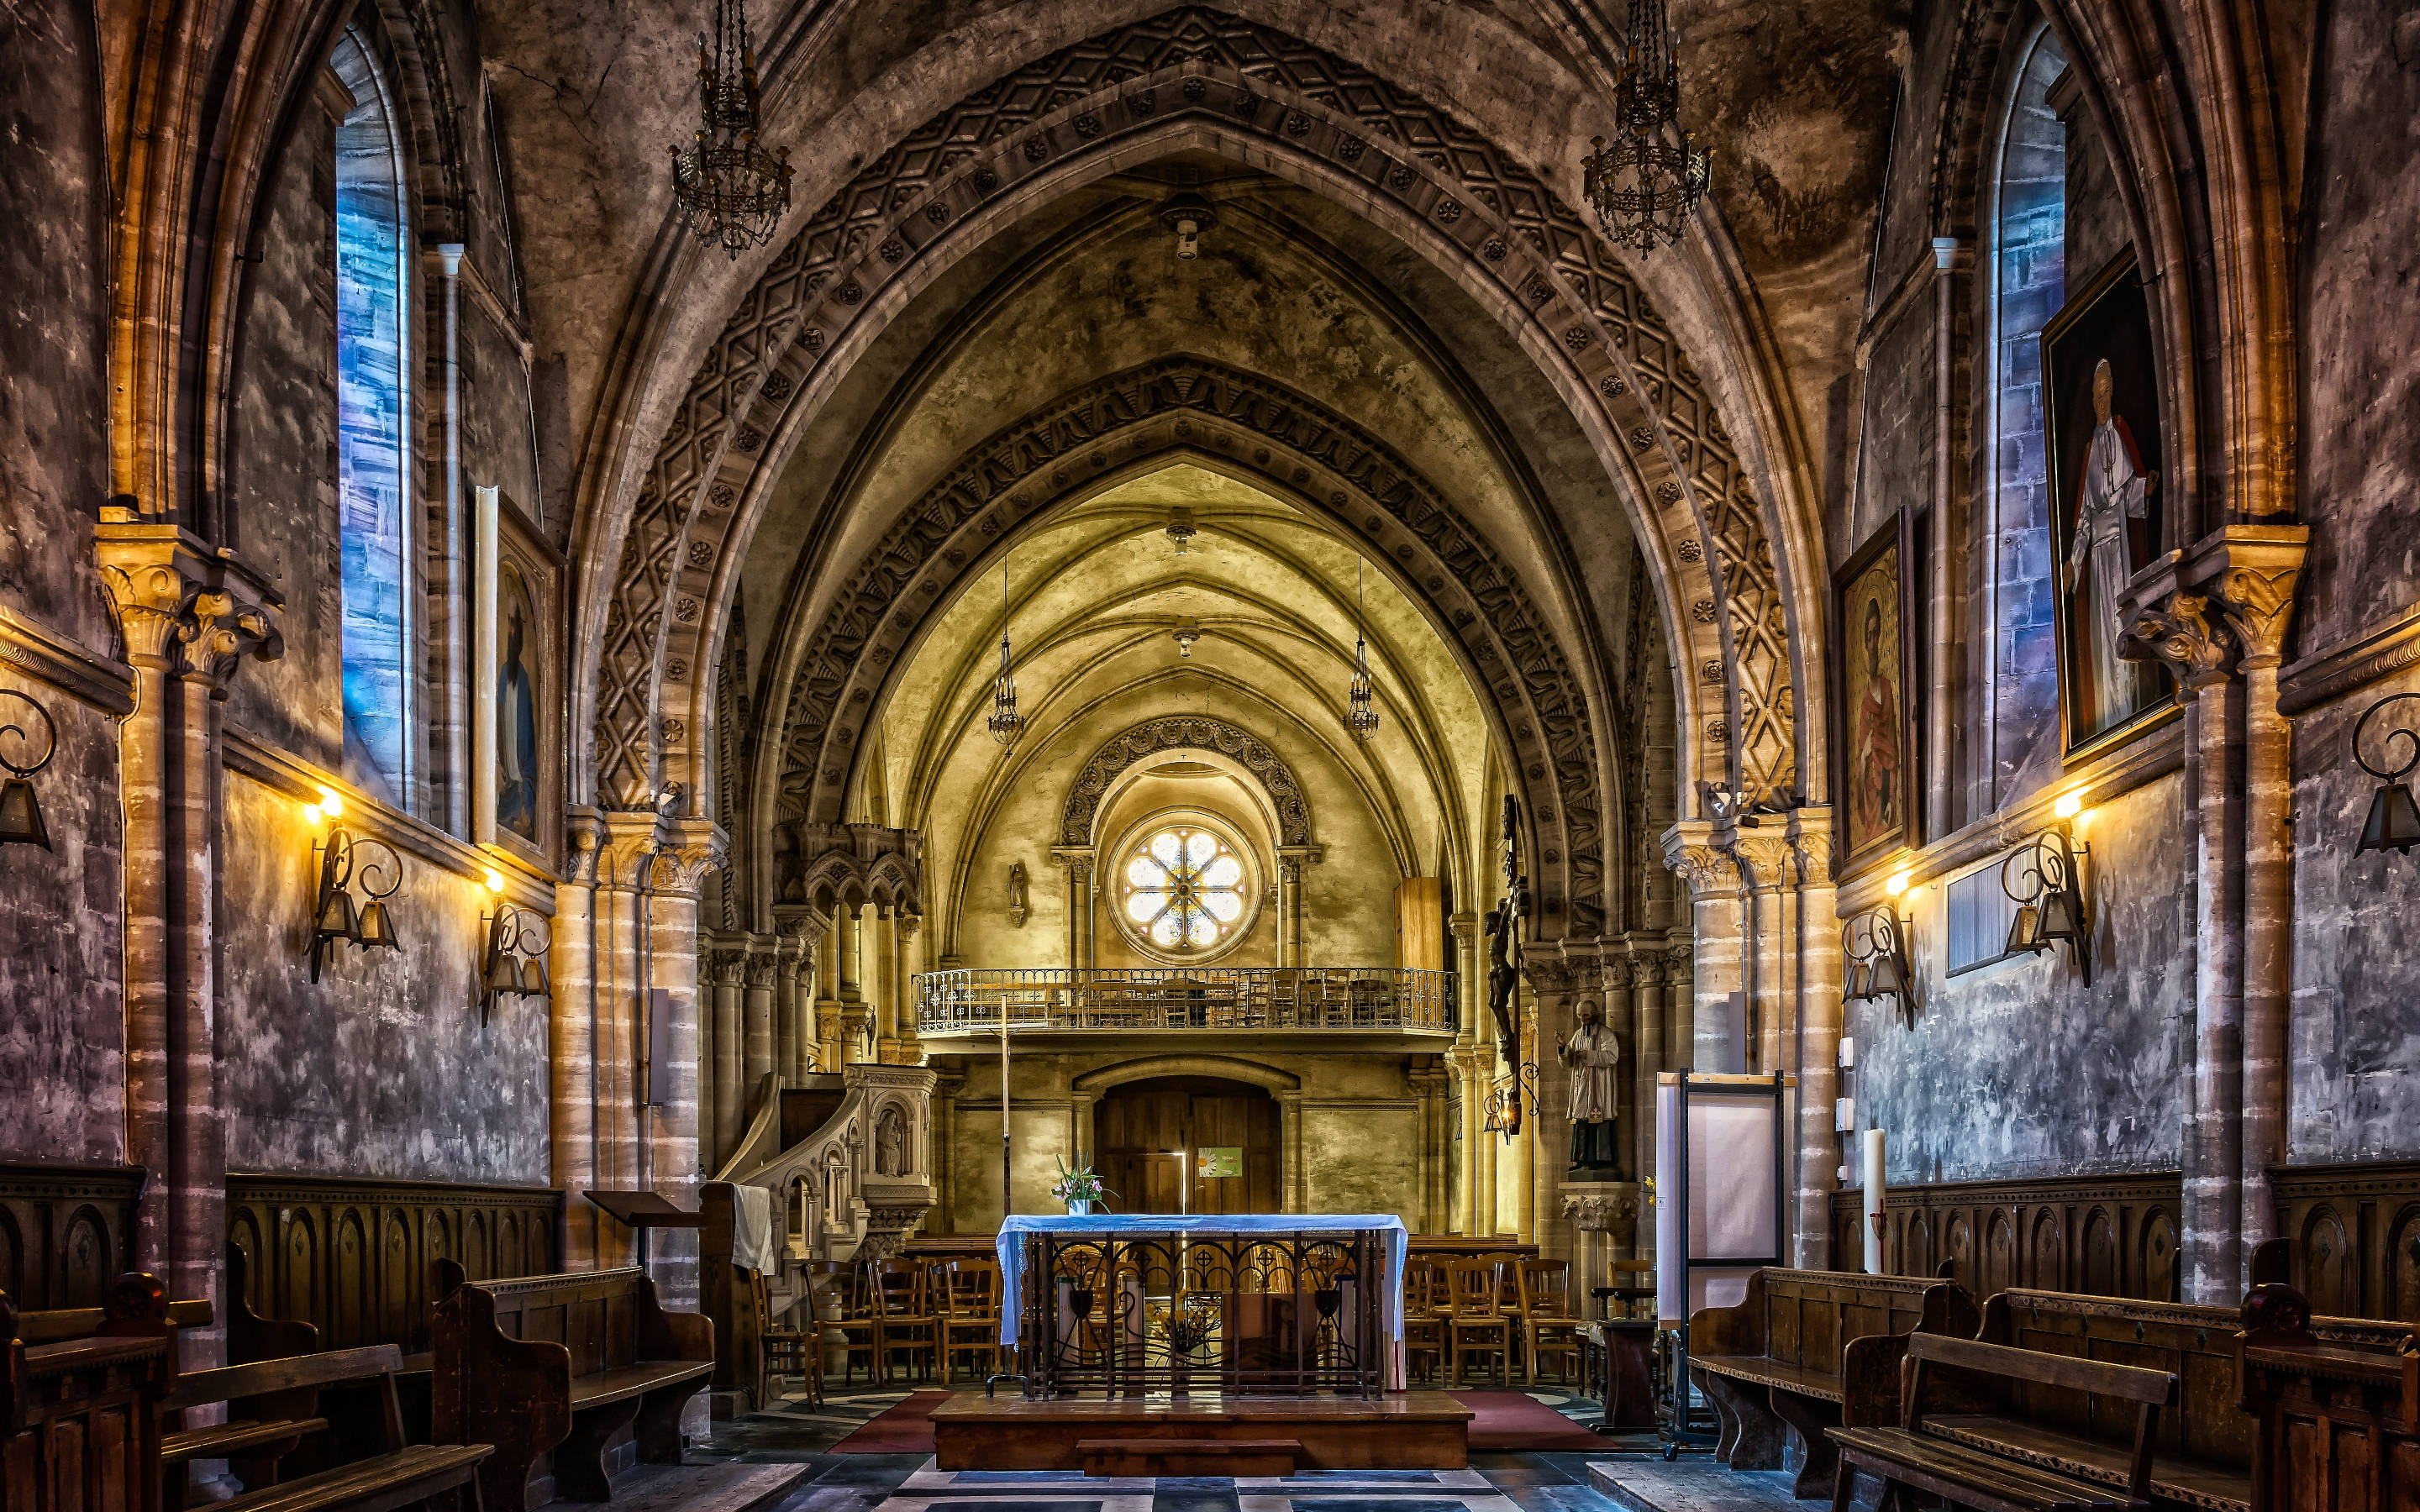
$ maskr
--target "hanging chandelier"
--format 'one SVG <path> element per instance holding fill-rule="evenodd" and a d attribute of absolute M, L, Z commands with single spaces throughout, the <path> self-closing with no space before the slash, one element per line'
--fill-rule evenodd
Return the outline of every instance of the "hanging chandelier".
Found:
<path fill-rule="evenodd" d="M 1009 604 L 1007 564 L 1002 563 L 1002 634 L 1000 645 L 1000 667 L 995 682 L 993 710 L 986 723 L 992 738 L 1004 748 L 1013 748 L 1024 733 L 1026 721 L 1018 712 L 1017 696 L 1013 675 L 1013 656 L 1008 625 Z"/>
<path fill-rule="evenodd" d="M 713 39 L 701 32 L 698 40 L 702 125 L 690 150 L 671 147 L 676 208 L 683 224 L 704 240 L 718 243 L 735 261 L 745 249 L 767 241 L 790 203 L 788 148 L 769 152 L 758 145 L 759 90 L 743 0 L 717 0 Z"/>
<path fill-rule="evenodd" d="M 1357 640 L 1355 655 L 1355 671 L 1350 687 L 1346 709 L 1342 717 L 1343 727 L 1358 742 L 1367 743 L 1377 731 L 1381 719 L 1373 704 L 1373 687 L 1362 626 L 1364 605 L 1364 563 L 1357 560 Z"/>
<path fill-rule="evenodd" d="M 1710 182 L 1712 153 L 1692 150 L 1694 133 L 1678 128 L 1679 80 L 1676 55 L 1677 35 L 1669 28 L 1665 0 L 1630 0 L 1627 49 L 1614 86 L 1615 136 L 1591 138 L 1591 151 L 1583 157 L 1584 193 L 1614 243 L 1644 253 L 1679 241 Z"/>

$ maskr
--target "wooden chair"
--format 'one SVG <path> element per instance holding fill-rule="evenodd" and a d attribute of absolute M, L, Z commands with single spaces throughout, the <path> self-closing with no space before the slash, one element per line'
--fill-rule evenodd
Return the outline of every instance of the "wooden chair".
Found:
<path fill-rule="evenodd" d="M 1574 1371 L 1580 1365 L 1581 1332 L 1585 1325 L 1570 1297 L 1569 1262 L 1524 1258 L 1514 1267 L 1521 1302 L 1521 1331 L 1527 1381 L 1537 1384 L 1542 1355 L 1549 1353 L 1558 1356 L 1557 1384 L 1571 1384 Z"/>
<path fill-rule="evenodd" d="M 939 1309 L 944 1385 L 954 1381 L 956 1361 L 962 1354 L 975 1357 L 970 1368 L 970 1379 L 980 1380 L 1000 1370 L 1001 1355 L 1000 1336 L 1001 1273 L 997 1259 L 956 1259 L 940 1268 Z"/>
<path fill-rule="evenodd" d="M 1513 1321 L 1502 1312 L 1498 1299 L 1498 1266 L 1490 1259 L 1465 1257 L 1453 1260 L 1449 1273 L 1449 1313 L 1446 1322 L 1453 1386 L 1466 1383 L 1466 1355 L 1495 1355 L 1505 1385 L 1510 1385 Z"/>
<path fill-rule="evenodd" d="M 1446 1351 L 1446 1312 L 1447 1282 L 1444 1273 L 1433 1262 L 1416 1260 L 1407 1265 L 1404 1310 L 1406 1371 L 1417 1380 L 1433 1381 L 1442 1377 Z M 1420 1367 L 1423 1360 L 1429 1366 L 1424 1372 Z"/>
<path fill-rule="evenodd" d="M 757 1317 L 765 1320 L 759 1342 L 759 1376 L 755 1398 L 760 1410 L 780 1399 L 772 1389 L 779 1379 L 800 1378 L 806 1382 L 810 1405 L 823 1405 L 823 1372 L 818 1330 L 799 1330 L 777 1323 L 772 1316 L 768 1280 L 763 1273 L 750 1273 Z M 811 1293 L 807 1303 L 812 1313 L 814 1298 Z"/>
<path fill-rule="evenodd" d="M 889 1381 L 894 1354 L 923 1361 L 920 1379 L 930 1381 L 939 1366 L 939 1323 L 929 1293 L 927 1269 L 923 1264 L 892 1259 L 879 1261 L 873 1275 L 873 1298 L 877 1356 L 882 1381 Z"/>
<path fill-rule="evenodd" d="M 1495 1268 L 1497 1310 L 1511 1321 L 1510 1336 L 1516 1352 L 1524 1341 L 1524 1309 L 1517 1271 L 1523 1257 L 1513 1252 L 1498 1251 L 1482 1255 L 1478 1257 Z M 1508 1364 L 1509 1371 L 1522 1368 L 1517 1351 Z"/>
<path fill-rule="evenodd" d="M 816 1342 L 818 1391 L 825 1373 L 822 1357 L 835 1341 L 843 1349 L 844 1384 L 853 1384 L 858 1360 L 863 1358 L 870 1384 L 880 1379 L 880 1359 L 877 1349 L 877 1324 L 874 1316 L 869 1280 L 860 1266 L 830 1262 L 813 1262 L 802 1267 L 808 1279 Z"/>

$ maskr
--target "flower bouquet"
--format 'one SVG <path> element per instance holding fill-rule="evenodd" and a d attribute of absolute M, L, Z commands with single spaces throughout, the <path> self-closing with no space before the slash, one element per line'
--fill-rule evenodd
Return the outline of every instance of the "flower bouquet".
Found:
<path fill-rule="evenodd" d="M 1064 1204 L 1069 1215 L 1086 1215 L 1091 1212 L 1093 1205 L 1109 1194 L 1099 1177 L 1087 1165 L 1069 1170 L 1062 1160 L 1059 1164 L 1060 1177 L 1050 1189 L 1052 1196 Z"/>

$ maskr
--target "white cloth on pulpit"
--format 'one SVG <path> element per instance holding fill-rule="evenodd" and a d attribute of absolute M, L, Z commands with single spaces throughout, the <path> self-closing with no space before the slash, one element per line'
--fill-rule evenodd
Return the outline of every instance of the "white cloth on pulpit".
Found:
<path fill-rule="evenodd" d="M 769 1275 L 778 1269 L 773 1234 L 771 1193 L 768 1189 L 742 1182 L 735 1184 L 735 1226 L 733 1263 L 738 1267 Z"/>

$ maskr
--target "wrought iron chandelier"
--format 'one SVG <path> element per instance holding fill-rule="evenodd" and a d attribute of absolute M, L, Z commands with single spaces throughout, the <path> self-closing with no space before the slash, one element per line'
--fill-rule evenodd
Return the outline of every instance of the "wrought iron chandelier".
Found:
<path fill-rule="evenodd" d="M 1380 717 L 1373 705 L 1373 687 L 1362 626 L 1365 593 L 1364 584 L 1364 563 L 1357 560 L 1357 640 L 1355 655 L 1355 668 L 1342 721 L 1345 729 L 1357 741 L 1366 743 L 1373 737 L 1379 726 Z"/>
<path fill-rule="evenodd" d="M 1614 137 L 1596 136 L 1583 160 L 1585 194 L 1615 244 L 1646 253 L 1679 240 L 1710 183 L 1712 153 L 1693 150 L 1694 133 L 1678 128 L 1679 80 L 1676 55 L 1677 35 L 1669 27 L 1665 0 L 1630 0 L 1627 49 L 1614 85 Z"/>
<path fill-rule="evenodd" d="M 1007 563 L 1002 562 L 1002 634 L 1000 645 L 1000 667 L 995 682 L 993 711 L 987 721 L 987 727 L 992 738 L 1004 748 L 1013 748 L 1024 733 L 1026 721 L 1018 712 L 1017 696 L 1013 675 L 1013 655 L 1008 625 L 1009 598 Z"/>
<path fill-rule="evenodd" d="M 701 33 L 698 39 L 702 123 L 691 148 L 671 147 L 676 206 L 683 224 L 702 239 L 718 244 L 734 259 L 750 247 L 767 241 L 789 205 L 791 170 L 787 147 L 769 152 L 758 145 L 759 90 L 743 0 L 717 0 L 713 38 Z"/>

